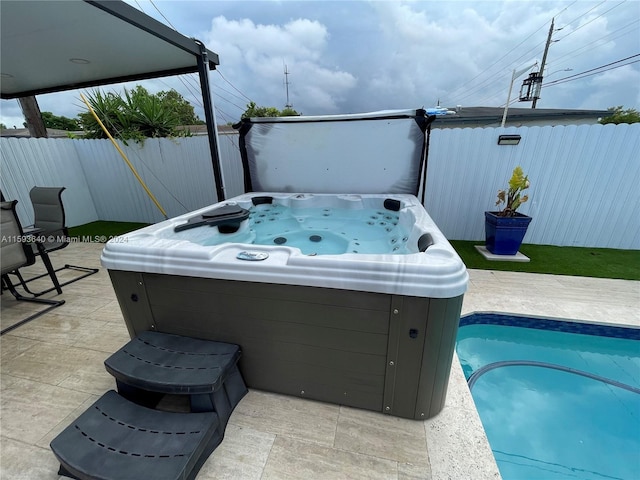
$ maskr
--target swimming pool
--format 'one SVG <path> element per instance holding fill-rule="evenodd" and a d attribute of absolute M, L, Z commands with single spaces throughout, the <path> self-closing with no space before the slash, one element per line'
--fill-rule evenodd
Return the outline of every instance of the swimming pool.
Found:
<path fill-rule="evenodd" d="M 501 473 L 504 479 L 640 479 L 640 350 L 640 329 L 487 313 L 476 313 L 461 318 L 456 350 Z"/>

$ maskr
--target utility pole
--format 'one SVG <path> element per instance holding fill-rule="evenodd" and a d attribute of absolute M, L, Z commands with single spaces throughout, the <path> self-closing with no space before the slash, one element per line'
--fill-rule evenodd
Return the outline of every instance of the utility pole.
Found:
<path fill-rule="evenodd" d="M 289 108 L 288 109 L 292 108 L 292 104 L 290 103 L 289 96 L 289 86 L 288 75 L 290 74 L 288 71 L 287 66 L 285 63 L 284 70 L 285 79 L 286 95 L 286 101 L 285 108 Z"/>
<path fill-rule="evenodd" d="M 552 38 L 552 36 L 554 29 L 554 17 L 552 20 L 550 27 L 546 44 L 542 60 L 539 75 L 543 79 L 543 75 L 547 57 L 548 52 Z M 538 98 L 536 96 L 533 100 L 531 109 L 535 109 Z"/>

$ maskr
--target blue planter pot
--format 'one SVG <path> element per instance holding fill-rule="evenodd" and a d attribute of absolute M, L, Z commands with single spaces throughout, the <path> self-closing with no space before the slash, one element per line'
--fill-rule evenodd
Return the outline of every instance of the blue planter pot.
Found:
<path fill-rule="evenodd" d="M 518 251 L 532 218 L 528 216 L 518 213 L 513 217 L 502 217 L 497 215 L 498 212 L 485 212 L 485 222 L 486 248 L 492 253 L 498 255 L 515 255 Z"/>

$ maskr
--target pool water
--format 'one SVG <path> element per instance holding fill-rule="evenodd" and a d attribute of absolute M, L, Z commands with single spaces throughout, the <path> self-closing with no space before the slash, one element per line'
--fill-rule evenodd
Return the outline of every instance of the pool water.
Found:
<path fill-rule="evenodd" d="M 640 329 L 624 328 L 494 314 L 473 314 L 461 319 L 456 349 L 475 402 L 501 473 L 505 480 L 536 479 L 640 479 Z"/>
<path fill-rule="evenodd" d="M 248 221 L 248 228 L 242 228 L 234 233 L 213 235 L 203 240 L 202 245 L 215 245 L 225 242 L 291 246 L 300 249 L 305 255 L 339 254 L 350 253 L 381 254 L 385 253 L 398 254 L 411 253 L 407 247 L 408 232 L 399 222 L 399 212 L 381 209 L 309 208 L 294 208 L 276 204 L 261 204 L 251 208 Z"/>

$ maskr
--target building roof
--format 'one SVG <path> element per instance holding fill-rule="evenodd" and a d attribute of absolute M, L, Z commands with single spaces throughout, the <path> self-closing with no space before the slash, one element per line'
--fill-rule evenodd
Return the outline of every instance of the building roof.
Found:
<path fill-rule="evenodd" d="M 509 107 L 507 121 L 508 125 L 513 126 L 527 125 L 532 123 L 561 124 L 583 123 L 587 121 L 594 123 L 612 113 L 607 110 L 585 110 L 514 108 Z M 438 115 L 433 124 L 433 128 L 447 128 L 471 126 L 482 126 L 493 127 L 500 126 L 505 108 L 497 107 L 458 107 L 448 109 L 457 113 L 453 115 Z"/>

